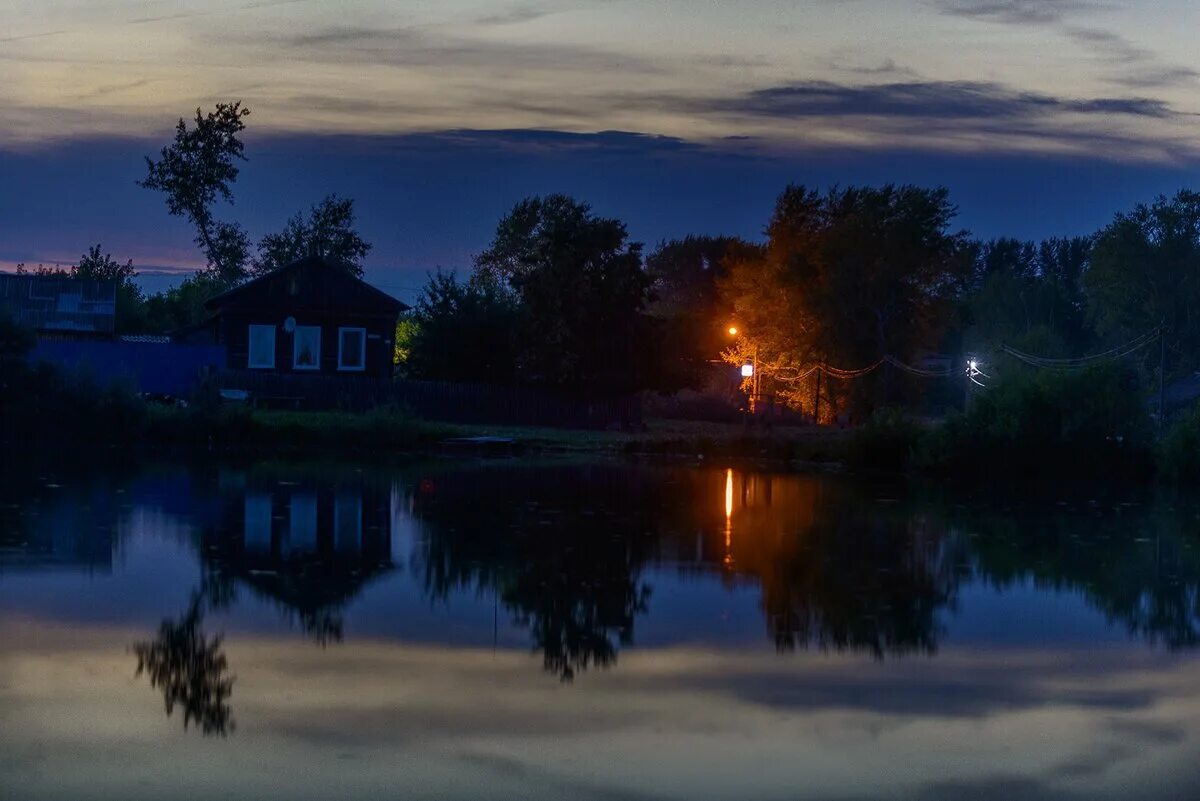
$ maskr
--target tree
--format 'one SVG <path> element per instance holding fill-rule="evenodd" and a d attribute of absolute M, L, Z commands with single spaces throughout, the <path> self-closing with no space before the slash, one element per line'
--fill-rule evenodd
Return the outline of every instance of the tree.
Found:
<path fill-rule="evenodd" d="M 589 206 L 564 195 L 528 198 L 515 206 L 499 223 L 491 246 L 476 258 L 476 269 L 508 287 L 518 300 L 520 312 L 517 329 L 517 373 L 526 381 L 578 391 L 618 393 L 652 386 L 655 380 L 651 323 L 644 310 L 650 296 L 650 278 L 642 268 L 640 243 L 630 243 L 624 223 L 593 214 Z"/>
<path fill-rule="evenodd" d="M 180 118 L 172 144 L 162 148 L 159 161 L 146 157 L 148 175 L 139 184 L 145 188 L 164 192 L 170 215 L 186 217 L 196 230 L 196 241 L 207 259 L 207 269 L 228 286 L 245 279 L 249 250 L 249 238 L 238 224 L 218 221 L 214 215 L 213 206 L 218 198 L 233 203 L 231 187 L 240 172 L 236 161 L 245 160 L 244 147 L 238 135 L 245 129 L 244 119 L 251 112 L 239 103 L 218 103 L 214 111 L 205 114 L 197 107 L 192 129 Z"/>
<path fill-rule="evenodd" d="M 489 273 L 475 273 L 466 282 L 460 282 L 454 274 L 439 271 L 430 277 L 408 319 L 410 331 L 406 332 L 406 371 L 415 377 L 438 380 L 503 383 L 513 380 L 516 360 L 513 332 L 518 312 L 515 297 Z"/>
<path fill-rule="evenodd" d="M 725 331 L 732 314 L 717 287 L 727 274 L 727 263 L 757 253 L 756 247 L 736 237 L 688 236 L 683 239 L 662 242 L 645 259 L 646 270 L 652 282 L 649 314 L 659 322 L 656 340 L 662 344 L 658 350 L 663 358 L 659 370 L 662 375 L 675 378 L 678 385 L 696 387 L 703 383 L 707 366 L 728 344 Z"/>
<path fill-rule="evenodd" d="M 761 371 L 784 400 L 802 409 L 812 403 L 811 366 L 821 362 L 845 369 L 864 368 L 887 356 L 909 361 L 939 347 L 941 336 L 953 318 L 955 296 L 965 282 L 968 265 L 964 257 L 965 233 L 949 231 L 956 212 L 945 189 L 926 189 L 914 186 L 832 189 L 823 195 L 795 184 L 781 194 L 767 230 L 768 242 L 762 253 L 733 261 L 721 287 L 744 333 L 737 346 L 726 353 L 727 361 L 737 364 L 757 353 Z M 861 380 L 834 382 L 830 399 L 839 407 L 864 412 L 877 405 L 902 401 L 904 388 L 886 367 Z"/>
<path fill-rule="evenodd" d="M 116 333 L 137 333 L 143 330 L 145 323 L 145 304 L 143 293 L 134 280 L 138 274 L 131 259 L 123 263 L 112 258 L 111 254 L 102 254 L 100 243 L 96 244 L 81 256 L 77 264 L 72 267 L 70 273 L 74 278 L 97 280 L 110 280 L 116 282 L 116 298 L 115 319 Z"/>
<path fill-rule="evenodd" d="M 178 286 L 150 296 L 145 302 L 145 329 L 150 332 L 165 333 L 202 322 L 207 316 L 204 307 L 206 301 L 219 294 L 227 288 L 224 281 L 211 272 L 204 271 L 185 278 Z"/>
<path fill-rule="evenodd" d="M 1113 222 L 1097 234 L 1090 267 L 1083 278 L 1092 317 L 1104 343 L 1115 346 L 1133 339 L 1161 324 L 1165 325 L 1168 373 L 1196 370 L 1196 355 L 1200 346 L 1200 193 L 1183 189 L 1173 197 L 1159 196 L 1151 205 L 1139 204 L 1132 212 L 1117 214 Z M 1141 354 L 1143 367 L 1157 372 L 1158 354 L 1149 349 Z"/>
<path fill-rule="evenodd" d="M 1090 344 L 1091 333 L 1087 324 L 1082 278 L 1089 262 L 1092 244 L 1091 237 L 1047 239 L 1039 244 L 1004 238 L 970 245 L 973 267 L 971 288 L 965 297 L 971 323 L 970 340 L 971 348 L 992 348 L 1007 344 L 1049 356 L 1063 357 L 1080 353 Z"/>
<path fill-rule="evenodd" d="M 299 213 L 292 217 L 281 232 L 264 236 L 258 246 L 258 253 L 253 265 L 253 273 L 260 275 L 307 256 L 320 255 L 345 266 L 348 272 L 360 278 L 363 273 L 363 261 L 372 247 L 354 229 L 353 200 L 331 194 L 312 207 L 306 221 Z"/>

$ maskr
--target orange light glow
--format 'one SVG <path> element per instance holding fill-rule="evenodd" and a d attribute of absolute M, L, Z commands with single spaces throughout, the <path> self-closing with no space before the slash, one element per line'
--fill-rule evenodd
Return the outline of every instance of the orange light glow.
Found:
<path fill-rule="evenodd" d="M 733 561 L 731 551 L 732 529 L 732 525 L 731 521 L 733 508 L 733 473 L 732 469 L 727 469 L 725 487 L 725 511 L 726 521 L 724 533 L 725 537 L 725 554 L 723 562 L 726 567 L 732 566 Z"/>
<path fill-rule="evenodd" d="M 738 328 L 735 326 L 729 326 L 728 331 L 729 335 L 734 336 L 738 335 Z"/>

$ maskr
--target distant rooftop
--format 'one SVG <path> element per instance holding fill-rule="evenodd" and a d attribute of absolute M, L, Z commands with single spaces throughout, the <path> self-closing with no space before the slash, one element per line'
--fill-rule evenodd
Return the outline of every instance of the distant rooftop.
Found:
<path fill-rule="evenodd" d="M 61 276 L 46 276 L 0 273 L 0 313 L 6 313 L 21 324 L 41 332 L 72 332 L 102 334 L 112 334 L 115 326 L 116 282 L 109 280 L 84 280 Z"/>

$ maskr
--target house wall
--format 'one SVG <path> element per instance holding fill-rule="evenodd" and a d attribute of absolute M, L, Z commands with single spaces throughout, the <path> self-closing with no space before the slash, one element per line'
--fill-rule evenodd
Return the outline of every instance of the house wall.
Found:
<path fill-rule="evenodd" d="M 141 392 L 186 397 L 192 393 L 204 370 L 220 370 L 226 366 L 225 349 L 215 346 L 127 342 L 115 341 L 58 341 L 41 338 L 30 355 L 30 360 L 52 363 L 66 370 L 86 373 L 100 384 L 128 383 Z"/>
<path fill-rule="evenodd" d="M 342 313 L 298 312 L 289 314 L 286 310 L 248 311 L 240 310 L 222 312 L 218 325 L 218 341 L 226 347 L 228 368 L 238 370 L 248 369 L 249 325 L 273 325 L 275 329 L 275 365 L 273 369 L 254 368 L 255 372 L 266 372 L 378 377 L 391 377 L 393 369 L 395 318 L 387 316 Z M 297 327 L 317 326 L 321 328 L 319 370 L 293 368 L 294 335 L 284 331 L 284 320 L 289 316 L 295 318 Z M 366 328 L 365 371 L 340 370 L 338 366 L 338 329 L 344 327 Z"/>

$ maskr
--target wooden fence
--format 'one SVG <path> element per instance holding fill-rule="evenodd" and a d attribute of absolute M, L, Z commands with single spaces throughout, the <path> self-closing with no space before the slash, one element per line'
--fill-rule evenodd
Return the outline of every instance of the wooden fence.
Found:
<path fill-rule="evenodd" d="M 637 397 L 584 400 L 523 387 L 342 376 L 298 375 L 224 369 L 217 374 L 218 388 L 246 391 L 254 403 L 293 408 L 359 411 L 390 405 L 405 409 L 420 418 L 453 422 L 589 428 L 624 427 L 641 423 L 641 404 Z"/>

